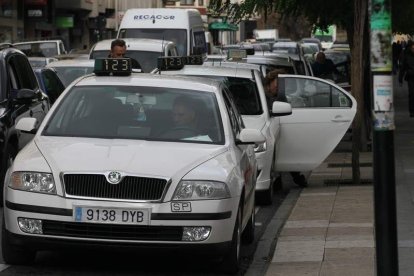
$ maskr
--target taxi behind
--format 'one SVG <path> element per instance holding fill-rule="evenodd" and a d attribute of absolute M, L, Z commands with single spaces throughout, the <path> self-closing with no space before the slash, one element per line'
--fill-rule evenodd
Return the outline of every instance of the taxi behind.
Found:
<path fill-rule="evenodd" d="M 96 244 L 120 248 L 127 246 L 163 248 L 208 254 L 222 259 L 222 269 L 231 272 L 237 271 L 240 263 L 240 243 L 242 238 L 251 242 L 254 238 L 254 194 L 256 182 L 257 166 L 253 145 L 264 142 L 264 137 L 258 130 L 244 128 L 243 121 L 231 97 L 220 82 L 206 79 L 146 74 L 130 74 L 130 59 L 105 59 L 96 61 L 95 74 L 82 77 L 68 87 L 55 103 L 42 124 L 38 127 L 35 119 L 31 118 L 19 120 L 17 128 L 26 132 L 37 132 L 33 140 L 17 156 L 6 176 L 2 243 L 3 259 L 10 264 L 23 264 L 33 261 L 38 250 L 60 247 L 68 243 L 84 246 Z M 175 105 L 178 99 L 190 102 L 198 113 L 198 125 L 175 127 Z"/>

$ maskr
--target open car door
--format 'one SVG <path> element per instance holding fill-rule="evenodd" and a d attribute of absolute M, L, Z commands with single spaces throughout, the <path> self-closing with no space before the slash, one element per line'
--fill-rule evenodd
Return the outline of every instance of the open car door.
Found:
<path fill-rule="evenodd" d="M 320 165 L 339 143 L 350 126 L 356 113 L 356 100 L 346 91 L 340 87 L 328 81 L 314 77 L 297 75 L 279 75 L 278 81 L 279 93 L 280 97 L 285 99 L 292 105 L 292 115 L 280 118 L 281 133 L 276 160 L 276 170 L 280 172 L 285 171 L 311 171 Z"/>

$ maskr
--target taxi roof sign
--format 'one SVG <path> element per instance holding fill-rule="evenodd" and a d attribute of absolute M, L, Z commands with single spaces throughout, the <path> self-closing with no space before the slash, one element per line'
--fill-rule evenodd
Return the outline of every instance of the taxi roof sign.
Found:
<path fill-rule="evenodd" d="M 247 57 L 247 51 L 244 49 L 230 49 L 228 52 L 228 56 L 229 60 L 230 58 L 234 60 L 238 59 L 242 59 Z"/>
<path fill-rule="evenodd" d="M 202 65 L 203 63 L 203 57 L 200 55 L 193 55 L 191 56 L 162 57 L 159 57 L 157 66 L 159 70 L 165 70 L 163 71 L 172 70 L 178 70 L 182 69 L 185 65 Z"/>
<path fill-rule="evenodd" d="M 126 76 L 131 74 L 132 70 L 132 63 L 130 58 L 105 58 L 103 59 L 95 59 L 94 70 L 95 75 L 100 76 L 107 76 L 111 75 L 116 76 Z"/>

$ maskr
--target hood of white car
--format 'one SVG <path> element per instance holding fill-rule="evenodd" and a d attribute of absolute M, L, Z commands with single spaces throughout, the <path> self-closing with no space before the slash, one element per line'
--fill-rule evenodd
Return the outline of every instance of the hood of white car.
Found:
<path fill-rule="evenodd" d="M 246 128 L 253 129 L 261 130 L 264 126 L 266 123 L 266 119 L 264 114 L 260 115 L 244 115 L 242 116 L 244 124 L 245 124 Z"/>
<path fill-rule="evenodd" d="M 226 150 L 225 146 L 221 145 L 211 145 L 191 143 L 180 143 L 158 142 L 141 140 L 103 139 L 80 138 L 58 137 L 47 137 L 43 136 L 35 140 L 36 145 L 54 172 L 98 172 L 117 171 L 126 173 L 150 176 L 167 177 L 171 177 L 181 172 L 181 176 L 193 168 Z"/>

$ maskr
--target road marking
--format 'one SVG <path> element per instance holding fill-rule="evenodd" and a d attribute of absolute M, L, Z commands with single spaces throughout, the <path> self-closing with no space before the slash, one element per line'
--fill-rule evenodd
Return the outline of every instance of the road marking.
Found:
<path fill-rule="evenodd" d="M 256 227 L 261 226 L 262 226 L 262 223 L 260 222 L 255 222 L 255 226 L 258 226 Z"/>
<path fill-rule="evenodd" d="M 2 271 L 8 268 L 10 266 L 5 264 L 0 264 L 0 271 Z"/>

